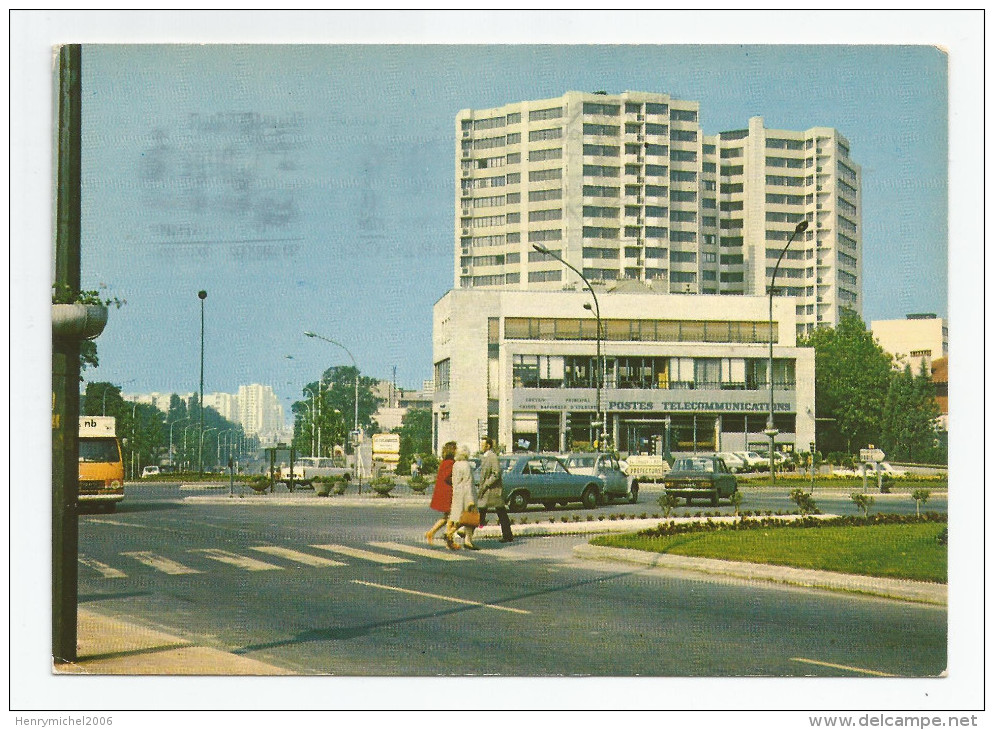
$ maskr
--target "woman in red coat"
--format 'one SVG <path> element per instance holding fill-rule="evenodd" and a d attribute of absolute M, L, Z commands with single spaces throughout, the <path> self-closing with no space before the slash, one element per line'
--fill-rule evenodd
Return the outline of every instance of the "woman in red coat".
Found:
<path fill-rule="evenodd" d="M 444 443 L 441 453 L 442 460 L 438 469 L 430 507 L 434 510 L 443 514 L 438 520 L 425 534 L 427 542 L 432 545 L 434 534 L 447 524 L 449 513 L 451 509 L 452 493 L 452 472 L 457 445 L 455 441 Z"/>

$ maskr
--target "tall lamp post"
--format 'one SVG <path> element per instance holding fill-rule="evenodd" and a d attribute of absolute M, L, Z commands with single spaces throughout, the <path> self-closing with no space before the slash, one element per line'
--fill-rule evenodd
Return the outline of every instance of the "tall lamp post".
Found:
<path fill-rule="evenodd" d="M 199 409 L 199 421 L 201 436 L 200 447 L 198 453 L 198 472 L 201 477 L 203 474 L 203 414 L 204 409 L 203 400 L 204 368 L 204 301 L 207 297 L 207 290 L 201 290 L 197 293 L 201 304 L 201 327 L 200 350 L 200 372 Z"/>
<path fill-rule="evenodd" d="M 775 444 L 775 437 L 779 433 L 774 424 L 773 414 L 774 410 L 773 352 L 773 299 L 775 288 L 775 281 L 779 266 L 788 248 L 796 236 L 806 230 L 809 222 L 805 219 L 799 222 L 780 253 L 772 273 L 768 291 L 769 297 L 769 354 L 768 363 L 769 391 L 769 410 L 765 433 L 769 439 L 769 465 L 771 477 L 771 482 L 775 483 L 775 460 L 774 456 Z"/>
<path fill-rule="evenodd" d="M 212 427 L 200 432 L 200 447 L 199 451 L 202 459 L 202 455 L 203 449 L 204 438 L 207 433 L 211 431 L 216 431 L 219 429 L 216 427 Z M 202 466 L 202 462 L 201 464 L 200 473 L 203 474 Z"/>
<path fill-rule="evenodd" d="M 356 371 L 355 383 L 354 406 L 354 431 L 358 430 L 358 396 L 359 370 L 354 357 L 347 347 L 340 343 L 330 338 L 322 336 L 310 331 L 304 331 L 305 336 L 320 339 L 342 348 L 347 353 L 351 360 Z"/>
<path fill-rule="evenodd" d="M 190 418 L 183 418 L 177 420 L 170 423 L 169 436 L 169 464 L 171 469 L 173 466 L 173 428 L 177 423 L 181 423 L 190 420 Z"/>
<path fill-rule="evenodd" d="M 545 247 L 538 244 L 533 244 L 533 249 L 540 253 L 551 257 L 559 261 L 577 274 L 584 282 L 593 299 L 594 305 L 593 309 L 596 319 L 597 326 L 596 341 L 596 352 L 597 372 L 595 380 L 596 386 L 597 436 L 598 450 L 602 449 L 604 438 L 604 430 L 606 426 L 606 417 L 601 408 L 601 392 L 604 373 L 604 365 L 601 352 L 601 320 L 598 301 L 592 286 L 581 271 L 566 261 L 562 257 Z M 589 302 L 583 306 L 588 312 L 591 308 Z"/>

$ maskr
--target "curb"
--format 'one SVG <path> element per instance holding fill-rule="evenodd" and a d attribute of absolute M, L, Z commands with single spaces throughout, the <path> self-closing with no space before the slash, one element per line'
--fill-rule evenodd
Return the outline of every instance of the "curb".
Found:
<path fill-rule="evenodd" d="M 605 547 L 583 544 L 574 547 L 574 555 L 580 559 L 610 561 L 653 567 L 686 570 L 749 580 L 860 594 L 932 605 L 947 606 L 947 585 L 829 572 L 772 565 L 680 556 L 629 549 Z"/>

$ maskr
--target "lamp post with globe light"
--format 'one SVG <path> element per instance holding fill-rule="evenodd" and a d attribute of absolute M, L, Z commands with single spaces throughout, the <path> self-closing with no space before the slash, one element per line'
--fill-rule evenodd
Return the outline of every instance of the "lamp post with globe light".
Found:
<path fill-rule="evenodd" d="M 593 311 L 595 315 L 597 328 L 596 337 L 596 366 L 597 370 L 595 378 L 596 388 L 596 404 L 597 420 L 594 425 L 597 429 L 597 438 L 598 450 L 603 450 L 606 422 L 606 417 L 601 408 L 601 391 L 603 386 L 604 372 L 604 364 L 601 351 L 602 328 L 598 301 L 592 286 L 582 272 L 551 250 L 538 244 L 533 244 L 533 248 L 540 253 L 546 255 L 559 261 L 577 274 L 585 284 L 593 299 Z M 587 302 L 583 307 L 591 312 L 591 305 Z"/>
<path fill-rule="evenodd" d="M 788 248 L 796 236 L 806 230 L 809 222 L 805 219 L 798 223 L 780 253 L 772 273 L 768 290 L 769 298 L 769 329 L 768 333 L 769 343 L 768 371 L 769 385 L 769 409 L 765 432 L 769 440 L 769 466 L 772 482 L 775 483 L 775 438 L 779 431 L 775 428 L 773 415 L 774 409 L 773 353 L 773 300 L 776 276 L 781 262 Z"/>

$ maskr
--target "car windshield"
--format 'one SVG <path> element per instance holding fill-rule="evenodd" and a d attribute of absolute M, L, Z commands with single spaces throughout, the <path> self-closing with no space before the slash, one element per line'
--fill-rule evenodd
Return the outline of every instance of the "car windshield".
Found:
<path fill-rule="evenodd" d="M 691 471 L 711 473 L 715 471 L 715 462 L 709 459 L 697 458 L 685 458 L 677 461 L 674 466 L 674 471 Z"/>
<path fill-rule="evenodd" d="M 512 458 L 500 458 L 499 461 L 500 468 L 502 472 L 508 472 L 512 470 L 516 462 L 516 460 Z"/>
<path fill-rule="evenodd" d="M 121 460 L 116 439 L 112 438 L 84 438 L 79 439 L 79 462 L 99 463 L 116 462 Z"/>

